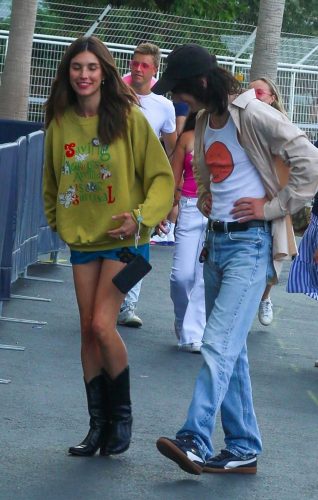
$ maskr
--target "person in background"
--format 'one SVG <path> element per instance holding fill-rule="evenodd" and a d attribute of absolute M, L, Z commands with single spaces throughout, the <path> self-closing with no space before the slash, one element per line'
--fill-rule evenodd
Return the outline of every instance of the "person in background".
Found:
<path fill-rule="evenodd" d="M 176 117 L 173 103 L 167 98 L 155 94 L 151 91 L 153 84 L 152 78 L 157 74 L 161 58 L 160 48 L 151 43 L 142 43 L 135 48 L 133 56 L 130 62 L 131 78 L 131 86 L 137 95 L 143 112 L 156 134 L 162 140 L 168 159 L 174 150 L 177 136 L 176 129 Z"/>
<path fill-rule="evenodd" d="M 292 262 L 289 273 L 287 285 L 287 293 L 302 293 L 313 299 L 318 300 L 318 191 L 314 198 L 309 226 L 306 230 L 300 242 L 298 254 Z M 318 359 L 315 362 L 315 367 L 318 367 Z M 314 144 L 318 148 L 318 139 Z"/>
<path fill-rule="evenodd" d="M 156 134 L 163 142 L 167 156 L 170 157 L 174 149 L 176 141 L 176 121 L 174 108 L 172 102 L 164 97 L 153 94 L 151 90 L 153 83 L 153 79 L 157 73 L 160 63 L 161 56 L 159 48 L 155 45 L 150 43 L 142 43 L 136 47 L 130 64 L 131 76 L 130 85 L 136 93 L 140 103 L 141 109 Z M 136 313 L 136 309 L 141 289 L 142 279 L 128 293 L 120 309 L 117 322 L 119 325 L 138 328 L 142 326 L 142 320 Z M 172 236 L 174 228 L 172 225 L 170 229 Z"/>
<path fill-rule="evenodd" d="M 150 240 L 150 243 L 156 245 L 169 246 L 173 246 L 175 242 L 176 223 L 178 215 L 178 205 L 175 205 L 167 217 L 163 222 L 162 231 L 158 226 L 156 229 L 154 234 Z M 176 118 L 176 128 L 177 136 L 179 137 L 181 133 L 189 111 L 188 105 L 186 103 L 178 102 L 173 102 L 175 110 Z"/>
<path fill-rule="evenodd" d="M 176 128 L 177 136 L 179 137 L 183 131 L 185 122 L 187 117 L 189 113 L 189 107 L 186 103 L 180 102 L 173 102 L 174 108 L 175 108 L 176 120 Z"/>
<path fill-rule="evenodd" d="M 123 81 L 127 84 L 127 85 L 132 86 L 132 79 L 131 72 L 129 72 L 122 76 Z M 157 82 L 157 78 L 153 77 L 152 76 L 151 83 L 151 87 Z"/>
<path fill-rule="evenodd" d="M 99 450 L 101 455 L 119 454 L 128 449 L 131 437 L 132 418 L 128 356 L 126 347 L 116 328 L 117 315 L 124 297 L 111 280 L 126 264 L 128 256 L 140 255 L 149 260 L 149 241 L 151 229 L 171 208 L 173 197 L 173 177 L 170 165 L 159 141 L 140 109 L 135 94 L 121 79 L 110 52 L 97 37 L 79 37 L 67 49 L 59 65 L 46 106 L 46 129 L 43 192 L 46 217 L 50 226 L 70 247 L 74 283 L 80 318 L 81 334 L 81 357 L 90 421 L 88 434 L 80 444 L 69 448 L 70 455 L 91 456 Z"/>
<path fill-rule="evenodd" d="M 311 298 L 318 300 L 318 191 L 314 197 L 314 201 L 311 213 L 311 217 L 309 225 L 304 234 L 300 242 L 298 255 L 293 260 L 290 268 L 287 286 L 288 293 L 303 293 Z"/>
<path fill-rule="evenodd" d="M 155 233 L 150 240 L 150 243 L 165 246 L 173 246 L 175 242 L 176 223 L 178 215 L 178 205 L 175 205 L 172 209 L 163 223 L 163 231 L 159 230 L 161 229 L 157 227 Z M 179 137 L 181 133 L 189 111 L 188 105 L 186 103 L 178 102 L 173 102 L 175 110 L 176 118 L 176 128 L 177 136 Z"/>
<path fill-rule="evenodd" d="M 255 93 L 257 99 L 270 105 L 287 116 L 279 90 L 275 83 L 270 79 L 266 77 L 262 77 L 258 79 L 251 81 L 249 85 L 249 89 L 254 89 Z M 273 284 L 267 284 L 259 305 L 258 316 L 259 320 L 262 325 L 267 326 L 271 324 L 273 320 L 273 305 L 270 296 L 270 292 Z M 281 166 L 282 167 L 277 169 L 278 176 L 282 172 L 281 178 L 283 184 L 287 182 L 287 178 L 288 172 L 287 167 Z"/>
<path fill-rule="evenodd" d="M 193 166 L 199 194 L 198 207 L 208 217 L 207 236 L 201 257 L 204 262 L 205 297 L 207 320 L 202 340 L 201 352 L 203 364 L 196 381 L 193 395 L 186 419 L 174 438 L 161 437 L 156 441 L 159 452 L 176 463 L 185 471 L 192 474 L 211 473 L 243 473 L 255 474 L 257 470 L 257 456 L 262 452 L 262 442 L 254 410 L 247 352 L 247 338 L 268 278 L 279 274 L 282 259 L 295 252 L 292 227 L 289 214 L 297 212 L 318 189 L 318 152 L 303 132 L 294 125 L 281 113 L 256 98 L 254 90 L 241 91 L 241 85 L 230 72 L 218 66 L 215 56 L 211 56 L 206 49 L 196 44 L 185 44 L 177 47 L 168 55 L 166 69 L 152 90 L 157 93 L 169 92 L 190 106 L 192 112 L 198 111 L 195 129 L 194 154 Z M 226 448 L 215 454 L 212 438 L 216 424 L 216 417 L 220 410 Z M 289 167 L 288 184 L 282 188 L 275 170 L 274 159 L 278 155 Z"/>
<path fill-rule="evenodd" d="M 196 113 L 190 113 L 186 119 L 183 130 L 179 136 L 171 163 L 174 175 L 176 188 L 175 203 L 179 208 L 175 237 L 175 244 L 170 281 L 170 295 L 174 305 L 175 323 L 175 331 L 178 341 L 178 349 L 186 352 L 200 353 L 205 322 L 205 305 L 203 271 L 203 264 L 198 261 L 204 242 L 207 219 L 197 208 L 197 186 L 193 175 L 192 166 L 194 143 L 194 132 Z"/>

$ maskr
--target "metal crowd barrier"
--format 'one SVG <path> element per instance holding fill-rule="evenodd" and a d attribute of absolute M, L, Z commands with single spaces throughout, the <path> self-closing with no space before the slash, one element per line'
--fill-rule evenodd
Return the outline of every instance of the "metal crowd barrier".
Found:
<path fill-rule="evenodd" d="M 50 299 L 17 295 L 11 294 L 11 285 L 18 279 L 34 279 L 57 282 L 62 280 L 45 279 L 27 275 L 28 266 L 37 263 L 41 255 L 49 253 L 56 253 L 65 248 L 65 244 L 51 230 L 47 223 L 44 212 L 41 192 L 43 168 L 44 140 L 44 132 L 40 129 L 42 125 L 28 122 L 18 122 L 6 120 L 0 120 L 0 146 L 0 321 L 12 321 L 21 323 L 40 324 L 46 324 L 46 322 L 27 319 L 7 318 L 2 315 L 4 301 L 12 299 L 20 299 L 50 301 Z M 0 349 L 16 349 L 16 347 L 0 343 Z M 9 379 L 0 379 L 0 383 L 8 383 Z M 15 136 L 15 140 L 11 139 Z"/>
<path fill-rule="evenodd" d="M 17 174 L 18 142 L 0 145 L 0 305 L 3 300 L 10 298 L 12 257 L 14 238 L 17 224 Z"/>

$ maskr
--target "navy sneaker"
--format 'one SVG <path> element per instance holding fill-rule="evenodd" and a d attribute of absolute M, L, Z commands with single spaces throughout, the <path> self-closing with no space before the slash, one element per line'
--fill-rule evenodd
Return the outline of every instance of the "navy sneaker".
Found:
<path fill-rule="evenodd" d="M 191 474 L 200 475 L 203 469 L 205 462 L 202 452 L 199 449 L 196 443 L 191 435 L 179 436 L 175 439 L 171 439 L 164 437 L 159 438 L 156 444 L 158 449 L 161 454 L 177 463 L 181 469 Z"/>
<path fill-rule="evenodd" d="M 255 474 L 257 471 L 257 455 L 252 455 L 248 458 L 244 459 L 237 456 L 227 450 L 221 450 L 220 454 L 207 460 L 202 471 L 210 473 L 234 473 Z"/>

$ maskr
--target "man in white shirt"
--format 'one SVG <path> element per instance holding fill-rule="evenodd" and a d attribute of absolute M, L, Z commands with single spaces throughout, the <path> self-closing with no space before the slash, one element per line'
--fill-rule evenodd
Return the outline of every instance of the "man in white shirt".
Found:
<path fill-rule="evenodd" d="M 141 105 L 141 109 L 158 137 L 162 139 L 168 158 L 172 155 L 177 140 L 175 110 L 172 102 L 163 96 L 154 94 L 151 90 L 153 83 L 153 79 L 157 73 L 159 66 L 161 57 L 159 48 L 155 45 L 150 43 L 142 43 L 136 47 L 130 64 L 131 76 L 130 84 L 138 96 Z M 141 281 L 129 291 L 122 305 L 117 321 L 120 325 L 132 327 L 138 327 L 142 326 L 142 321 L 135 313 L 136 303 L 137 305 L 141 287 Z"/>
<path fill-rule="evenodd" d="M 157 73 L 160 62 L 160 53 L 159 49 L 156 45 L 149 43 L 143 43 L 136 47 L 130 66 L 131 72 L 131 86 L 137 94 L 141 105 L 141 109 L 151 125 L 157 136 L 161 138 L 164 144 L 166 152 L 169 157 L 173 151 L 176 141 L 176 122 L 174 106 L 171 101 L 163 96 L 154 94 L 151 90 L 152 80 Z"/>

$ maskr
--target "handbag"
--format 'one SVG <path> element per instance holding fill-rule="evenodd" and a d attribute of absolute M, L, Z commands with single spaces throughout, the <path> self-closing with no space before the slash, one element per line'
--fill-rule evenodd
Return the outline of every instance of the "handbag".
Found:
<path fill-rule="evenodd" d="M 125 294 L 139 282 L 153 267 L 149 263 L 142 255 L 138 254 L 133 256 L 132 260 L 120 271 L 112 278 L 112 281 L 117 288 L 124 294 Z"/>
<path fill-rule="evenodd" d="M 128 264 L 112 278 L 112 281 L 117 288 L 121 291 L 121 293 L 125 294 L 139 282 L 145 275 L 149 273 L 152 268 L 150 264 L 143 256 L 139 254 L 135 255 L 127 248 L 123 248 L 123 249 L 120 255 L 120 261 Z M 142 217 L 139 208 L 137 217 L 138 227 L 137 233 L 135 236 L 135 248 L 138 249 L 138 244 L 140 233 L 140 228 Z"/>
<path fill-rule="evenodd" d="M 306 230 L 310 222 L 311 212 L 312 207 L 307 205 L 303 207 L 297 212 L 295 214 L 291 215 L 292 223 L 294 232 L 296 236 L 302 236 Z"/>

